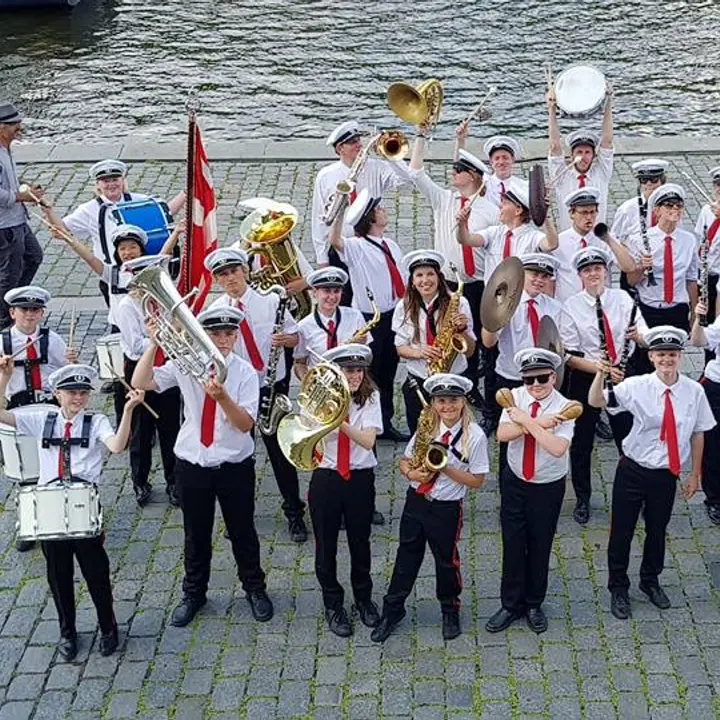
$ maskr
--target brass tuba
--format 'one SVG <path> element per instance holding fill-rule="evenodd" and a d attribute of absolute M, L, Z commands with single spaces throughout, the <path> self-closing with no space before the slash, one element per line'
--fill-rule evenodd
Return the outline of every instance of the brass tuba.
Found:
<path fill-rule="evenodd" d="M 317 467 L 322 457 L 324 445 L 323 438 L 341 425 L 348 413 L 351 397 L 347 380 L 341 368 L 335 364 L 324 360 L 308 370 L 302 381 L 299 391 L 297 401 L 302 413 L 294 413 L 287 415 L 280 420 L 277 432 L 277 441 L 281 450 L 290 463 L 300 470 L 311 471 Z"/>
<path fill-rule="evenodd" d="M 387 104 L 391 111 L 403 120 L 415 126 L 420 126 L 432 131 L 438 123 L 442 106 L 444 93 L 441 82 L 436 79 L 428 79 L 416 87 L 402 82 L 398 82 L 391 84 L 387 91 Z"/>

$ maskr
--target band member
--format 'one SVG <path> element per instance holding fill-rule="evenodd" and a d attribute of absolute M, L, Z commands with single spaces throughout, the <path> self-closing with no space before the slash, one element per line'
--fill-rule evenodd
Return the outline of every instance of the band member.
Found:
<path fill-rule="evenodd" d="M 313 472 L 309 487 L 308 498 L 315 538 L 315 572 L 322 590 L 326 621 L 331 631 L 342 638 L 352 635 L 353 627 L 343 604 L 345 592 L 337 579 L 337 556 L 339 531 L 344 517 L 350 558 L 350 576 L 356 608 L 363 624 L 373 628 L 380 622 L 378 609 L 372 598 L 370 534 L 375 495 L 373 471 L 378 462 L 373 451 L 376 434 L 383 431 L 379 394 L 367 373 L 371 357 L 370 348 L 364 345 L 351 343 L 328 350 L 322 355 L 325 360 L 340 366 L 347 379 L 352 399 L 347 418 L 340 428 L 324 437 L 324 452 L 319 467 Z"/>
<path fill-rule="evenodd" d="M 706 203 L 702 207 L 695 226 L 695 233 L 701 244 L 707 235 L 708 300 L 707 317 L 709 323 L 713 323 L 717 315 L 717 286 L 720 273 L 720 242 L 714 242 L 719 239 L 718 232 L 720 228 L 720 205 L 712 206 Z M 720 167 L 715 167 L 710 172 L 714 188 L 716 203 L 720 201 Z M 714 358 L 706 356 L 706 363 Z"/>
<path fill-rule="evenodd" d="M 688 501 L 699 488 L 705 433 L 716 425 L 708 400 L 700 384 L 679 373 L 679 366 L 687 334 L 684 330 L 668 325 L 659 325 L 649 330 L 645 336 L 654 372 L 629 378 L 613 389 L 618 407 L 608 412 L 629 411 L 633 418 L 632 429 L 623 442 L 623 455 L 619 460 L 614 480 L 611 511 L 612 519 L 608 549 L 608 585 L 611 595 L 611 612 L 617 619 L 628 619 L 631 615 L 628 571 L 631 545 L 640 510 L 644 505 L 645 533 L 639 588 L 659 609 L 668 609 L 672 604 L 658 581 L 664 565 L 666 531 L 671 515 L 681 469 L 690 458 L 693 465 L 682 492 Z M 589 393 L 589 403 L 595 407 L 607 407 L 608 399 L 603 390 L 604 373 L 609 369 L 605 363 L 600 363 Z"/>
<path fill-rule="evenodd" d="M 565 481 L 568 469 L 568 451 L 573 432 L 573 421 L 565 421 L 561 414 L 567 401 L 554 387 L 562 359 L 554 353 L 540 348 L 528 348 L 516 354 L 515 363 L 520 369 L 523 386 L 512 390 L 515 406 L 503 411 L 497 431 L 498 441 L 507 443 L 507 464 L 502 468 L 500 513 L 503 547 L 501 594 L 502 607 L 486 623 L 486 631 L 493 633 L 503 631 L 524 615 L 530 629 L 539 634 L 547 630 L 547 619 L 542 608 L 547 589 L 550 553 L 565 490 Z"/>
<path fill-rule="evenodd" d="M 180 427 L 181 406 L 179 388 L 172 388 L 160 394 L 148 390 L 144 401 L 159 415 L 155 419 L 145 407 L 138 407 L 133 416 L 129 449 L 132 484 L 138 506 L 142 507 L 148 503 L 152 494 L 149 478 L 152 465 L 152 451 L 154 438 L 157 433 L 167 494 L 170 504 L 177 507 L 179 503 L 175 486 L 175 460 L 174 447 Z M 150 341 L 147 335 L 145 314 L 141 303 L 144 292 L 131 289 L 118 303 L 116 315 L 123 354 L 125 382 L 130 383 L 138 361 L 149 345 Z M 162 261 L 162 256 L 143 256 L 120 267 L 122 271 L 136 274 L 145 268 Z M 154 362 L 155 367 L 163 365 L 166 359 L 162 350 L 158 350 Z"/>
<path fill-rule="evenodd" d="M 521 179 L 513 175 L 516 161 L 522 159 L 522 153 L 519 143 L 512 137 L 499 135 L 489 138 L 485 143 L 483 149 L 489 160 L 493 172 L 486 179 L 487 191 L 485 197 L 499 208 L 507 186 L 511 178 Z"/>
<path fill-rule="evenodd" d="M 285 357 L 284 348 L 294 348 L 298 340 L 297 324 L 286 309 L 281 320 L 282 326 L 280 332 L 274 332 L 280 300 L 276 293 L 261 294 L 247 284 L 248 255 L 240 249 L 224 248 L 210 253 L 205 259 L 205 266 L 225 293 L 211 304 L 210 309 L 236 307 L 243 312 L 234 352 L 250 364 L 258 376 L 262 396 L 271 391 L 266 382 L 272 352 L 276 347 L 280 350 L 277 356 L 275 378 L 285 379 Z M 282 506 L 293 542 L 303 542 L 307 541 L 307 529 L 303 518 L 305 504 L 300 498 L 297 471 L 279 449 L 276 434 L 261 434 L 283 500 Z M 278 391 L 287 392 L 283 386 Z"/>
<path fill-rule="evenodd" d="M 345 216 L 341 212 L 330 230 L 330 243 L 337 251 L 341 260 L 347 264 L 353 292 L 353 306 L 361 311 L 367 321 L 373 317 L 373 309 L 365 291 L 369 289 L 381 314 L 380 322 L 373 329 L 371 377 L 375 378 L 380 392 L 384 432 L 377 437 L 384 440 L 401 441 L 410 438 L 393 426 L 394 404 L 393 400 L 394 382 L 398 361 L 392 326 L 394 308 L 404 296 L 406 289 L 399 266 L 402 260 L 402 252 L 397 242 L 383 235 L 387 225 L 387 215 L 379 197 L 371 197 L 366 190 L 361 190 Z M 343 222 L 352 226 L 354 230 L 354 237 L 342 236 Z"/>
<path fill-rule="evenodd" d="M 693 234 L 679 228 L 685 204 L 685 190 L 680 186 L 668 182 L 655 190 L 648 199 L 648 216 L 654 212 L 657 218 L 657 225 L 647 231 L 650 255 L 647 255 L 642 238 L 636 235 L 631 240 L 630 250 L 638 262 L 638 270 L 628 274 L 628 282 L 635 287 L 640 301 L 640 309 L 648 326 L 671 325 L 689 331 L 690 307 L 697 303 L 697 283 L 699 268 L 696 239 Z M 644 352 L 636 352 L 634 363 L 639 374 L 653 369 Z M 646 272 L 652 268 L 656 282 L 655 286 L 649 285 Z"/>
<path fill-rule="evenodd" d="M 86 412 L 97 373 L 91 366 L 72 364 L 56 370 L 49 378 L 49 383 L 60 407 L 57 413 L 51 413 L 46 409 L 23 408 L 12 411 L 0 410 L 0 422 L 15 427 L 18 433 L 38 438 L 39 487 L 70 480 L 99 484 L 102 467 L 102 444 L 113 453 L 121 453 L 127 445 L 133 410 L 144 399 L 141 391 L 130 391 L 120 423 L 115 433 L 104 414 Z M 104 657 L 114 653 L 118 645 L 118 630 L 113 608 L 109 562 L 104 546 L 104 534 L 93 537 L 41 541 L 41 545 L 47 568 L 47 576 L 58 616 L 60 631 L 58 653 L 67 661 L 73 660 L 77 653 L 76 614 L 74 588 L 74 560 L 78 563 L 96 609 L 100 630 L 99 651 Z M 13 371 L 13 365 L 5 359 L 0 364 L 0 395 L 4 394 Z"/>
<path fill-rule="evenodd" d="M 604 356 L 596 298 L 600 299 L 605 350 L 611 366 L 611 378 L 614 384 L 622 382 L 626 375 L 627 361 L 637 341 L 642 342 L 648 327 L 639 311 L 631 323 L 634 301 L 624 290 L 607 287 L 610 262 L 610 254 L 600 247 L 589 247 L 576 253 L 572 261 L 584 290 L 570 297 L 564 304 L 560 328 L 563 347 L 570 354 L 566 364 L 570 371 L 568 397 L 583 403 L 584 413 L 577 419 L 570 449 L 571 475 L 576 497 L 576 504 L 573 514 L 576 523 L 587 524 L 590 515 L 591 479 L 591 461 L 596 425 L 601 412 L 588 404 L 588 392 L 596 371 L 597 364 Z M 633 418 L 626 412 L 609 414 L 611 430 L 618 450 L 622 453 L 622 442 L 630 430 Z"/>
<path fill-rule="evenodd" d="M 441 270 L 446 261 L 440 252 L 432 250 L 414 250 L 404 256 L 403 263 L 409 274 L 405 297 L 395 308 L 392 324 L 398 356 L 406 362 L 408 374 L 402 388 L 405 404 L 408 426 L 412 434 L 416 433 L 418 420 L 423 406 L 419 396 L 424 380 L 429 376 L 429 362 L 440 360 L 448 349 L 436 344 L 444 338 L 446 343 L 464 342 L 466 349 L 464 353 L 458 352 L 452 364 L 451 371 L 456 374 L 462 374 L 467 367 L 467 358 L 473 354 L 476 342 L 469 303 L 465 297 L 460 297 L 457 311 L 450 317 L 451 294 Z M 448 332 L 447 323 L 453 327 Z"/>
<path fill-rule="evenodd" d="M 629 252 L 609 234 L 603 241 L 593 233 L 597 223 L 600 193 L 597 188 L 587 186 L 572 191 L 564 199 L 564 204 L 568 211 L 572 226 L 558 234 L 558 248 L 553 252 L 560 264 L 557 272 L 554 298 L 562 303 L 583 289 L 580 278 L 572 262 L 573 256 L 583 248 L 594 247 L 604 250 L 607 246 L 613 252 L 621 268 L 626 272 L 635 270 L 635 263 Z M 608 274 L 608 285 L 610 281 L 610 274 Z"/>
<path fill-rule="evenodd" d="M 40 187 L 34 186 L 27 192 L 20 192 L 17 169 L 11 150 L 12 143 L 20 138 L 23 130 L 21 112 L 11 103 L 0 103 L 0 299 L 12 288 L 30 285 L 43 259 L 43 252 L 32 230 L 27 222 L 27 213 L 22 203 L 36 203 L 35 197 L 42 200 L 44 192 Z M 11 322 L 7 304 L 0 300 L 0 330 L 9 326 Z"/>
<path fill-rule="evenodd" d="M 608 190 L 613 170 L 613 87 L 608 82 L 600 137 L 592 130 L 580 129 L 569 133 L 566 139 L 574 165 L 571 169 L 566 166 L 557 119 L 557 104 L 553 88 L 547 94 L 549 138 L 549 155 L 548 159 L 549 179 L 555 193 L 558 212 L 558 226 L 561 231 L 571 227 L 571 221 L 562 200 L 573 190 L 591 186 L 600 191 L 598 218 L 598 222 L 606 223 Z"/>
<path fill-rule="evenodd" d="M 417 579 L 427 544 L 432 552 L 435 564 L 436 592 L 442 610 L 442 635 L 445 640 L 452 640 L 461 634 L 459 611 L 462 586 L 458 548 L 463 518 L 463 500 L 467 488 L 480 488 L 489 470 L 486 436 L 473 419 L 471 407 L 466 398 L 473 384 L 463 376 L 440 373 L 425 380 L 423 387 L 431 399 L 431 427 L 425 427 L 411 439 L 400 462 L 400 473 L 407 478 L 409 485 L 400 522 L 399 543 L 392 576 L 384 602 L 381 620 L 370 636 L 373 642 L 384 642 L 405 616 L 405 603 Z M 424 464 L 415 469 L 410 461 L 414 455 L 416 441 L 423 443 L 434 441 L 444 446 L 448 464 L 437 473 Z"/>
<path fill-rule="evenodd" d="M 355 308 L 340 305 L 343 287 L 349 282 L 348 274 L 340 268 L 328 267 L 313 271 L 307 277 L 307 281 L 312 290 L 316 303 L 312 314 L 302 319 L 298 324 L 298 343 L 294 350 L 294 366 L 297 377 L 302 380 L 309 367 L 313 367 L 318 362 L 317 358 L 327 351 L 347 343 L 361 332 L 366 325 L 364 315 Z M 364 334 L 361 338 L 367 338 L 370 334 Z"/>
<path fill-rule="evenodd" d="M 161 393 L 173 387 L 180 387 L 184 405 L 184 420 L 175 447 L 176 460 L 175 479 L 183 515 L 184 533 L 184 561 L 183 598 L 172 614 L 171 625 L 185 627 L 205 604 L 211 565 L 213 528 L 216 500 L 219 504 L 230 539 L 239 577 L 255 621 L 267 622 L 273 617 L 273 606 L 266 592 L 265 575 L 260 564 L 260 546 L 254 522 L 255 494 L 254 443 L 252 431 L 258 409 L 259 391 L 258 374 L 251 365 L 232 351 L 237 344 L 240 325 L 245 318 L 244 312 L 236 307 L 219 306 L 202 312 L 196 317 L 225 359 L 227 375 L 222 384 L 215 377 L 203 386 L 192 377 L 181 372 L 173 360 L 153 369 L 154 358 L 157 348 L 152 320 L 147 326 L 152 341 L 137 364 L 133 378 L 134 386 Z"/>

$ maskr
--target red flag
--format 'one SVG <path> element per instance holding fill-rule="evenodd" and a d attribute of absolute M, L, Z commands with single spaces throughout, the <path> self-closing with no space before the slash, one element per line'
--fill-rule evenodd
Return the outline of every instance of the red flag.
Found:
<path fill-rule="evenodd" d="M 204 267 L 205 256 L 218 247 L 216 215 L 217 206 L 211 173 L 200 130 L 192 117 L 189 132 L 189 146 L 188 161 L 192 164 L 188 171 L 188 232 L 183 251 L 179 291 L 184 296 L 194 288 L 199 289 L 196 298 L 189 304 L 196 315 L 202 308 L 212 284 L 211 274 Z"/>

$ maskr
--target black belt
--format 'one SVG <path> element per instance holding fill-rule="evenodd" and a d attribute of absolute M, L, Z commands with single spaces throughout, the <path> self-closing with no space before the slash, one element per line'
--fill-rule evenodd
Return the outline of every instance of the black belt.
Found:
<path fill-rule="evenodd" d="M 443 506 L 448 505 L 462 504 L 462 499 L 452 500 L 440 500 L 433 497 L 429 493 L 420 493 L 414 488 L 411 485 L 408 489 L 408 495 L 425 501 Z"/>

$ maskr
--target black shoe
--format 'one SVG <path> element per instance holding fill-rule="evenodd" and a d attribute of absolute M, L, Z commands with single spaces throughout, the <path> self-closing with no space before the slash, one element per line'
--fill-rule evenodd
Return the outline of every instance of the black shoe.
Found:
<path fill-rule="evenodd" d="M 616 619 L 624 620 L 629 619 L 632 615 L 631 607 L 629 597 L 627 590 L 611 590 L 611 612 Z"/>
<path fill-rule="evenodd" d="M 521 618 L 521 614 L 501 608 L 486 622 L 485 629 L 491 633 L 497 633 L 505 630 L 517 620 Z"/>
<path fill-rule="evenodd" d="M 461 635 L 462 633 L 460 625 L 459 612 L 442 612 L 442 635 L 444 640 L 449 641 L 454 639 Z"/>
<path fill-rule="evenodd" d="M 117 625 L 109 632 L 101 635 L 99 643 L 99 651 L 102 656 L 108 656 L 112 654 L 117 650 L 119 642 Z"/>
<path fill-rule="evenodd" d="M 368 601 L 356 602 L 355 607 L 357 610 L 362 623 L 367 627 L 374 628 L 380 623 L 380 614 L 376 603 L 371 600 L 366 600 Z"/>
<path fill-rule="evenodd" d="M 577 500 L 576 505 L 573 512 L 573 517 L 575 521 L 579 524 L 584 525 L 588 523 L 590 515 L 589 503 L 584 500 Z"/>
<path fill-rule="evenodd" d="M 246 593 L 246 598 L 250 606 L 252 614 L 255 620 L 259 622 L 266 622 L 272 619 L 274 612 L 273 604 L 264 589 Z"/>
<path fill-rule="evenodd" d="M 77 635 L 66 637 L 61 637 L 57 645 L 58 653 L 65 661 L 70 662 L 76 657 L 78 649 L 77 646 Z"/>
<path fill-rule="evenodd" d="M 651 603 L 660 609 L 667 609 L 671 607 L 671 603 L 668 597 L 662 588 L 657 584 L 647 584 L 641 581 L 638 586 L 641 591 L 648 596 Z"/>
<path fill-rule="evenodd" d="M 373 510 L 371 522 L 372 525 L 381 526 L 385 524 L 385 519 L 383 514 L 376 510 Z"/>
<path fill-rule="evenodd" d="M 470 403 L 477 409 L 481 410 L 484 406 L 484 399 L 477 388 L 474 388 L 467 397 Z"/>
<path fill-rule="evenodd" d="M 545 632 L 548 628 L 548 622 L 543 609 L 539 607 L 537 608 L 528 608 L 526 615 L 526 621 L 529 628 L 533 631 L 538 634 Z"/>
<path fill-rule="evenodd" d="M 109 380 L 104 382 L 101 386 L 100 391 L 103 394 L 110 394 L 114 393 L 115 387 L 115 381 Z"/>
<path fill-rule="evenodd" d="M 151 487 L 147 482 L 146 484 L 134 486 L 134 490 L 136 497 L 136 501 L 139 507 L 144 507 L 149 501 L 151 497 L 152 492 Z"/>
<path fill-rule="evenodd" d="M 712 504 L 708 504 L 706 507 L 708 517 L 712 523 L 716 525 L 720 525 L 720 505 Z"/>
<path fill-rule="evenodd" d="M 371 634 L 371 641 L 378 643 L 384 642 L 392 633 L 405 616 L 405 610 L 403 610 L 401 615 L 392 618 L 384 613 L 381 617 L 379 622 L 373 630 Z"/>
<path fill-rule="evenodd" d="M 175 484 L 166 486 L 166 493 L 168 497 L 168 501 L 171 506 L 176 507 L 180 507 L 180 500 Z"/>
<path fill-rule="evenodd" d="M 19 552 L 26 552 L 33 549 L 35 546 L 35 541 L 29 540 L 21 540 L 17 539 L 15 542 L 15 549 Z"/>
<path fill-rule="evenodd" d="M 171 619 L 171 625 L 177 627 L 185 627 L 191 622 L 197 613 L 206 603 L 206 598 L 201 599 L 185 596 L 173 611 Z"/>
<path fill-rule="evenodd" d="M 613 440 L 613 435 L 612 430 L 609 424 L 605 418 L 602 416 L 598 418 L 595 430 L 595 434 L 600 440 L 606 441 Z"/>
<path fill-rule="evenodd" d="M 325 617 L 331 632 L 340 637 L 350 637 L 353 633 L 353 628 L 347 613 L 343 605 L 336 608 L 325 608 Z"/>
<path fill-rule="evenodd" d="M 394 426 L 390 425 L 384 430 L 384 432 L 376 437 L 379 440 L 384 440 L 396 442 L 406 442 L 410 440 L 410 436 L 398 430 Z"/>
<path fill-rule="evenodd" d="M 306 525 L 302 517 L 296 517 L 289 520 L 289 530 L 292 541 L 298 543 L 303 543 L 307 541 L 308 533 Z"/>

